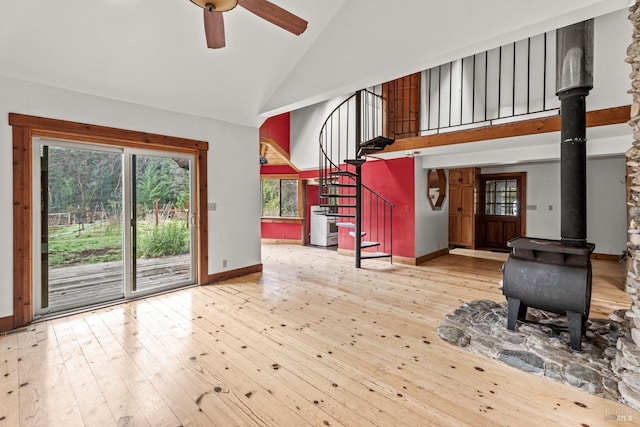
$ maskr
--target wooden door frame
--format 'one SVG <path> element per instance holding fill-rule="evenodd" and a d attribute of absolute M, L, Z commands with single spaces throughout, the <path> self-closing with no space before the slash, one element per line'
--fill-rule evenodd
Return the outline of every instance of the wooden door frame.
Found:
<path fill-rule="evenodd" d="M 208 142 L 74 122 L 62 120 L 9 113 L 9 124 L 12 128 L 13 176 L 13 329 L 30 323 L 33 319 L 33 269 L 34 265 L 33 242 L 33 223 L 34 206 L 32 206 L 33 186 L 33 138 L 41 138 L 106 145 L 127 148 L 137 148 L 193 154 L 195 158 L 194 172 L 195 178 L 194 200 L 197 225 L 195 259 L 196 263 L 195 284 L 204 284 L 208 282 L 208 265 L 207 160 Z"/>
<path fill-rule="evenodd" d="M 521 189 L 518 200 L 519 204 L 520 220 L 520 236 L 526 236 L 526 206 L 527 201 L 526 196 L 526 180 L 527 172 L 506 172 L 504 173 L 484 174 L 478 175 L 478 201 L 477 199 L 478 208 L 475 221 L 475 237 L 476 243 L 480 241 L 483 247 L 486 239 L 479 239 L 480 233 L 484 233 L 481 222 L 484 216 L 485 202 L 484 198 L 485 194 L 484 183 L 486 179 L 504 179 L 515 178 L 520 180 Z"/>

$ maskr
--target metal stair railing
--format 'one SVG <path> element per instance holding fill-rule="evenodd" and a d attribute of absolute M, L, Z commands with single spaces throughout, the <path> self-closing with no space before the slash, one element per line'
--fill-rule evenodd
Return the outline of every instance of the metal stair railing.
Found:
<path fill-rule="evenodd" d="M 319 205 L 325 208 L 325 215 L 338 217 L 340 225 L 354 228 L 356 267 L 360 267 L 360 258 L 392 257 L 392 216 L 393 204 L 374 190 L 361 183 L 361 165 L 365 160 L 362 155 L 361 143 L 382 135 L 383 129 L 382 96 L 368 90 L 361 90 L 351 95 L 341 102 L 329 115 L 323 124 L 319 137 Z"/>

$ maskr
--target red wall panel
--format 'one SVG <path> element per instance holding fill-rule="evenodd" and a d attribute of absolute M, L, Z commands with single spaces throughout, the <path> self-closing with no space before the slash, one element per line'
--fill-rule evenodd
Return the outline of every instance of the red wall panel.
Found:
<path fill-rule="evenodd" d="M 362 166 L 362 176 L 363 183 L 394 204 L 393 217 L 393 255 L 411 258 L 415 258 L 415 193 L 414 158 L 400 158 L 391 160 L 369 161 Z M 349 230 L 341 229 L 339 236 L 339 248 L 352 250 L 354 246 L 354 238 L 348 235 Z M 364 208 L 363 213 L 365 223 L 369 221 L 369 214 L 368 209 Z"/>
<path fill-rule="evenodd" d="M 284 113 L 267 119 L 259 129 L 259 136 L 261 137 L 269 138 L 277 142 L 285 152 L 290 153 L 290 113 Z"/>
<path fill-rule="evenodd" d="M 267 223 L 263 222 L 261 225 L 261 238 L 272 239 L 301 240 L 301 223 Z"/>

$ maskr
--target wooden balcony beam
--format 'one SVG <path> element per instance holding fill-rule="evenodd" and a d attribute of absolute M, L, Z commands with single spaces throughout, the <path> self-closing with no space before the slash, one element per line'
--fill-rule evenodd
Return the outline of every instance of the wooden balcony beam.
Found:
<path fill-rule="evenodd" d="M 431 135 L 414 137 L 396 140 L 393 144 L 386 147 L 382 153 L 402 151 L 411 151 L 419 149 L 488 140 L 537 134 L 560 131 L 560 115 L 550 117 L 540 118 L 496 125 L 486 126 L 478 128 L 447 132 Z M 591 111 L 587 112 L 587 127 L 593 127 L 624 123 L 630 119 L 630 105 L 623 106 Z"/>

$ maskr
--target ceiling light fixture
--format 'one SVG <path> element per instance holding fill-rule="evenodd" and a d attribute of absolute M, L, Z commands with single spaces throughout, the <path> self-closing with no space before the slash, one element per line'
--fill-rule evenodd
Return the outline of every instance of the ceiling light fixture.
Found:
<path fill-rule="evenodd" d="M 226 46 L 223 12 L 227 12 L 239 5 L 255 15 L 296 35 L 302 34 L 307 29 L 307 21 L 266 0 L 189 0 L 194 4 L 202 8 L 204 12 L 204 22 L 207 47 L 214 49 L 222 48 Z"/>
<path fill-rule="evenodd" d="M 211 11 L 224 12 L 231 10 L 237 6 L 238 2 L 237 0 L 189 0 L 193 3 L 199 6 L 204 9 Z"/>

